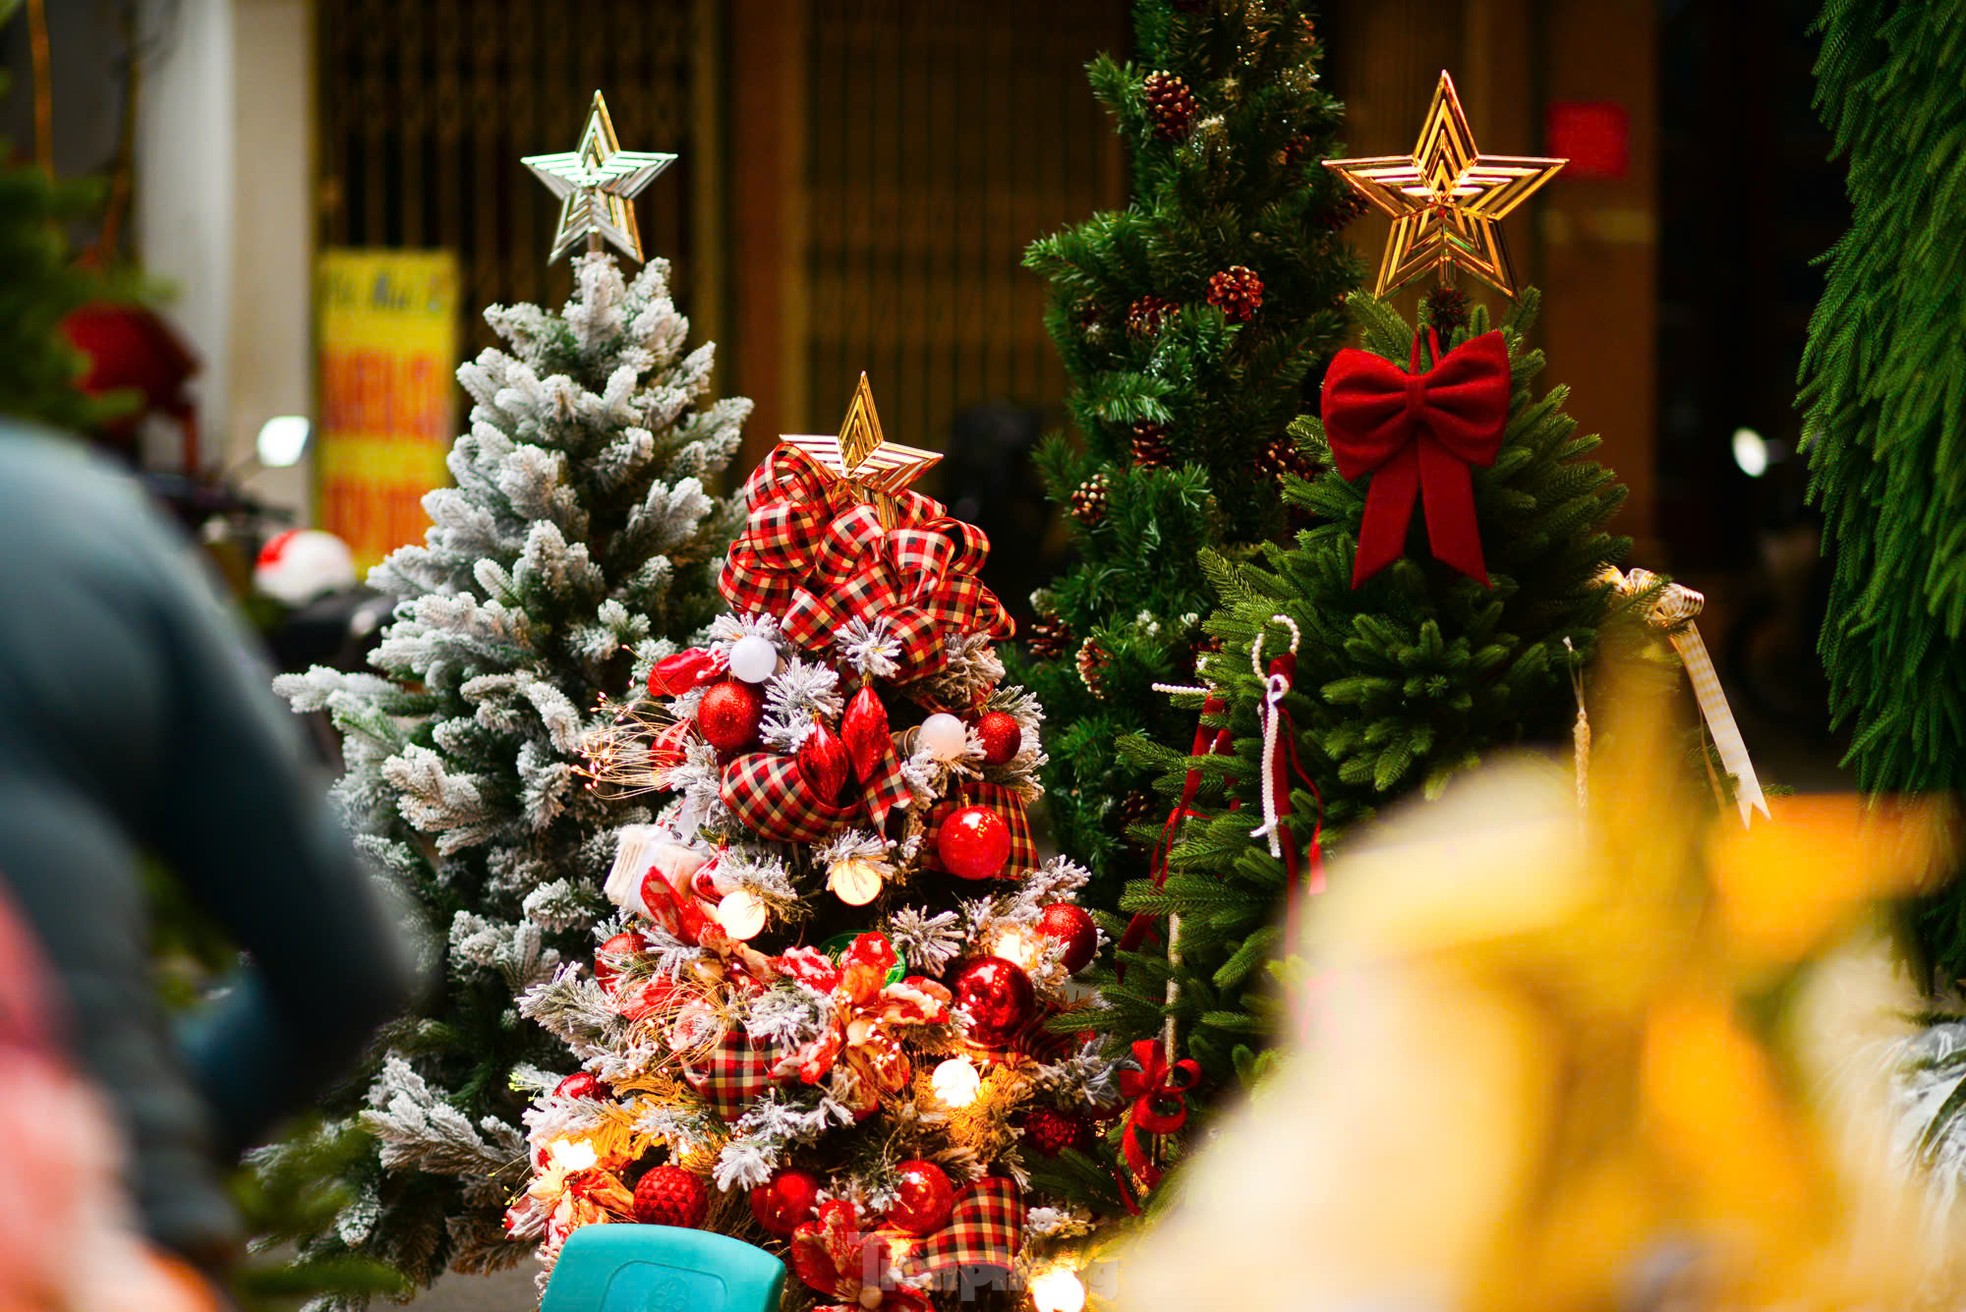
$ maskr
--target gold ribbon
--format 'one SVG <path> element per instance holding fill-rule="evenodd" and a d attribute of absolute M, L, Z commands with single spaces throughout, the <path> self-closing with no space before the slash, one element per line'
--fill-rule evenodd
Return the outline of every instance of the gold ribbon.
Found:
<path fill-rule="evenodd" d="M 1627 573 L 1607 564 L 1603 577 L 1624 595 L 1633 596 L 1658 588 L 1646 611 L 1646 619 L 1665 634 L 1680 657 L 1723 768 L 1735 781 L 1735 801 L 1744 825 L 1751 825 L 1751 813 L 1758 810 L 1767 819 L 1769 810 L 1745 744 L 1705 645 L 1693 621 L 1704 607 L 1704 594 L 1636 567 Z"/>

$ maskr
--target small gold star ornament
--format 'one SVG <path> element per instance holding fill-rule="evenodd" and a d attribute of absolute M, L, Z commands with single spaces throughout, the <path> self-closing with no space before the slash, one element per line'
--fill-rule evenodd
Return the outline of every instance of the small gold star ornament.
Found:
<path fill-rule="evenodd" d="M 859 501 L 875 506 L 884 527 L 893 528 L 897 519 L 894 498 L 942 458 L 939 453 L 885 441 L 867 376 L 863 371 L 838 435 L 784 435 L 780 442 L 803 451 L 825 474 L 849 487 Z"/>
<path fill-rule="evenodd" d="M 1515 277 L 1498 223 L 1559 172 L 1567 159 L 1481 155 L 1450 75 L 1444 70 L 1412 155 L 1323 161 L 1363 198 L 1395 219 L 1379 274 L 1376 294 L 1382 297 L 1435 268 L 1443 285 L 1452 285 L 1455 268 L 1464 269 L 1511 297 L 1515 294 Z"/>
<path fill-rule="evenodd" d="M 576 150 L 528 157 L 521 160 L 561 201 L 560 216 L 549 261 L 557 260 L 585 240 L 590 251 L 597 251 L 604 240 L 639 262 L 644 260 L 632 198 L 679 157 L 673 154 L 621 151 L 602 93 L 597 90 Z"/>

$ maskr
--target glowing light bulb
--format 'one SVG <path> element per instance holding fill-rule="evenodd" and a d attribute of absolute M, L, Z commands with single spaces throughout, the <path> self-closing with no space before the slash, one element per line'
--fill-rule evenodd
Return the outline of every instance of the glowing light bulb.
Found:
<path fill-rule="evenodd" d="M 938 1099 L 951 1108 L 965 1107 L 974 1102 L 980 1089 L 981 1076 L 976 1067 L 967 1058 L 955 1057 L 942 1061 L 931 1074 L 932 1087 Z"/>
<path fill-rule="evenodd" d="M 992 950 L 993 955 L 1009 960 L 1027 971 L 1037 968 L 1042 959 L 1041 946 L 1032 935 L 1021 926 L 1011 925 L 1002 930 L 995 940 Z"/>
<path fill-rule="evenodd" d="M 1086 1304 L 1086 1289 L 1074 1271 L 1063 1266 L 1052 1268 L 1033 1278 L 1028 1287 L 1037 1312 L 1082 1312 Z"/>
<path fill-rule="evenodd" d="M 586 1140 L 573 1141 L 564 1138 L 553 1141 L 549 1149 L 549 1156 L 558 1167 L 570 1173 L 592 1169 L 598 1162 L 598 1154 L 592 1143 Z"/>

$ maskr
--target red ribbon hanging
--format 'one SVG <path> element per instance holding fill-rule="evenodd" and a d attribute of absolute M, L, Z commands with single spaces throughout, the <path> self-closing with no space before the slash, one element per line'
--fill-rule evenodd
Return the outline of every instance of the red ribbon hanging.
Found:
<path fill-rule="evenodd" d="M 1322 392 L 1323 423 L 1338 471 L 1348 481 L 1371 474 L 1352 583 L 1356 587 L 1402 555 L 1415 500 L 1423 500 L 1430 549 L 1436 558 L 1487 586 L 1488 580 L 1473 499 L 1470 466 L 1491 466 L 1499 452 L 1508 413 L 1510 374 L 1506 342 L 1499 330 L 1476 337 L 1442 356 L 1431 328 L 1427 333 L 1436 365 L 1421 373 L 1421 337 L 1416 333 L 1408 372 L 1372 352 L 1350 348 L 1339 352 L 1328 369 Z"/>
<path fill-rule="evenodd" d="M 1133 1042 L 1132 1052 L 1139 1069 L 1122 1070 L 1119 1077 L 1121 1096 L 1132 1100 L 1126 1115 L 1122 1139 L 1122 1156 L 1127 1170 L 1117 1176 L 1123 1202 L 1134 1215 L 1140 1213 L 1139 1199 L 1158 1185 L 1165 1172 L 1153 1163 L 1141 1136 L 1163 1136 L 1175 1133 L 1185 1124 L 1188 1114 L 1186 1095 L 1199 1086 L 1203 1075 L 1198 1062 L 1186 1058 L 1170 1063 L 1158 1040 L 1144 1039 Z"/>
<path fill-rule="evenodd" d="M 1199 768 L 1191 767 L 1186 774 L 1180 799 L 1168 816 L 1150 861 L 1150 873 L 1155 889 L 1163 887 L 1168 876 L 1168 861 L 1182 822 L 1201 813 L 1193 808 L 1202 781 Z M 1205 699 L 1190 753 L 1190 757 L 1230 754 L 1232 742 L 1228 728 L 1212 729 L 1207 725 L 1207 718 L 1225 713 L 1228 703 L 1211 691 Z M 1116 948 L 1121 953 L 1138 950 L 1154 933 L 1158 917 L 1149 912 L 1138 912 L 1132 916 Z M 1125 964 L 1121 962 L 1115 966 L 1116 981 L 1124 982 Z"/>
<path fill-rule="evenodd" d="M 745 530 L 730 549 L 719 578 L 719 590 L 739 611 L 774 613 L 791 640 L 812 651 L 829 650 L 840 626 L 855 617 L 869 623 L 883 618 L 900 646 L 901 682 L 935 673 L 945 663 L 943 632 L 953 627 L 1007 639 L 1015 628 L 996 596 L 975 577 L 990 551 L 987 537 L 975 526 L 950 517 L 942 503 L 905 489 L 894 497 L 896 527 L 885 529 L 874 506 L 856 503 L 850 488 L 826 475 L 804 450 L 781 444 L 748 479 L 744 495 L 751 508 Z"/>

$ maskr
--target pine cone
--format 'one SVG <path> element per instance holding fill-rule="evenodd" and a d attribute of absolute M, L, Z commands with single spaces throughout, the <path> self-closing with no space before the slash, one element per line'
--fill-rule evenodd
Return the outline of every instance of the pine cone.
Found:
<path fill-rule="evenodd" d="M 1094 638 L 1088 637 L 1079 648 L 1076 658 L 1076 668 L 1082 682 L 1095 697 L 1103 697 L 1102 684 L 1112 657 Z"/>
<path fill-rule="evenodd" d="M 1135 337 L 1149 337 L 1158 332 L 1163 321 L 1174 309 L 1173 301 L 1148 293 L 1136 299 L 1129 306 L 1127 317 L 1127 332 Z"/>
<path fill-rule="evenodd" d="M 1348 189 L 1335 200 L 1325 219 L 1326 225 L 1332 231 L 1342 230 L 1367 210 L 1368 204 L 1362 196 Z"/>
<path fill-rule="evenodd" d="M 1133 461 L 1136 467 L 1147 470 L 1163 468 L 1171 462 L 1171 453 L 1165 441 L 1165 431 L 1160 424 L 1142 420 L 1135 423 L 1132 428 L 1131 449 Z"/>
<path fill-rule="evenodd" d="M 1256 453 L 1255 466 L 1261 476 L 1270 481 L 1280 481 L 1286 473 L 1308 480 L 1314 476 L 1316 468 L 1312 459 L 1299 449 L 1293 439 L 1287 433 L 1277 435 Z"/>
<path fill-rule="evenodd" d="M 1083 1148 L 1090 1143 L 1092 1126 L 1081 1116 L 1051 1108 L 1038 1107 L 1025 1114 L 1024 1123 L 1025 1139 L 1042 1157 L 1053 1158 L 1068 1147 Z"/>
<path fill-rule="evenodd" d="M 1082 332 L 1090 331 L 1100 325 L 1101 319 L 1098 303 L 1089 296 L 1076 301 L 1073 308 L 1078 325 Z"/>
<path fill-rule="evenodd" d="M 1108 498 L 1108 480 L 1105 474 L 1097 473 L 1079 484 L 1070 496 L 1070 514 L 1088 526 L 1097 525 L 1105 516 Z"/>
<path fill-rule="evenodd" d="M 1197 99 L 1184 80 L 1171 73 L 1156 70 L 1145 77 L 1143 87 L 1149 114 L 1156 136 L 1163 140 L 1181 140 L 1189 134 L 1198 111 Z"/>
<path fill-rule="evenodd" d="M 1236 265 L 1211 275 L 1206 299 L 1208 303 L 1221 309 L 1231 323 L 1245 323 L 1252 319 L 1262 303 L 1263 283 L 1254 271 L 1243 265 Z"/>
<path fill-rule="evenodd" d="M 1054 659 L 1060 656 L 1070 642 L 1069 629 L 1057 615 L 1042 615 L 1035 618 L 1026 631 L 1026 650 L 1032 658 L 1042 660 Z"/>
<path fill-rule="evenodd" d="M 1281 163 L 1287 167 L 1296 165 L 1308 155 L 1315 144 L 1315 140 L 1310 134 L 1299 134 L 1283 147 L 1280 153 Z"/>
<path fill-rule="evenodd" d="M 1156 801 L 1152 794 L 1143 790 L 1131 790 L 1121 799 L 1119 810 L 1123 836 L 1129 835 L 1133 827 L 1153 818 L 1157 809 L 1164 811 L 1164 806 L 1157 808 Z"/>
<path fill-rule="evenodd" d="M 1468 318 L 1468 302 L 1465 293 L 1454 287 L 1442 285 L 1434 288 L 1426 299 L 1426 318 L 1428 323 L 1438 334 L 1444 343 L 1455 330 L 1465 325 Z"/>

